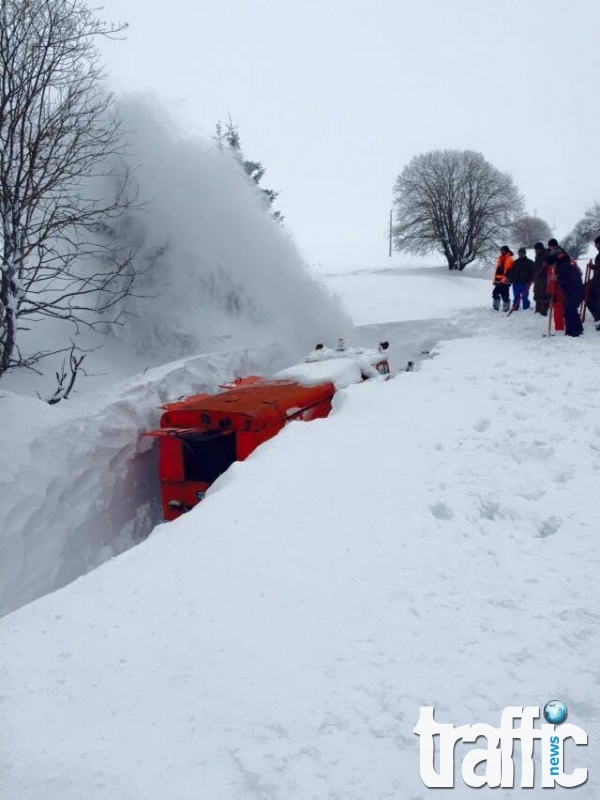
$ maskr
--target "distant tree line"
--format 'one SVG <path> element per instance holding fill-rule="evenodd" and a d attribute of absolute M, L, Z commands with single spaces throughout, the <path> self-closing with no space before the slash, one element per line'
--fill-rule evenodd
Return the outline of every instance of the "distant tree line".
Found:
<path fill-rule="evenodd" d="M 522 246 L 526 248 L 533 248 L 536 243 L 540 241 L 545 244 L 553 236 L 552 231 L 547 222 L 536 216 L 529 216 L 527 215 L 515 220 L 510 229 L 510 242 L 516 247 Z"/>

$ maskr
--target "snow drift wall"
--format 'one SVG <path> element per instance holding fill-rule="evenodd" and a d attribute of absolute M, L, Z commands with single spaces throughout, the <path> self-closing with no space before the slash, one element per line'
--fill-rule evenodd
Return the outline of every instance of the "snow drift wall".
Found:
<path fill-rule="evenodd" d="M 223 354 L 194 357 L 153 369 L 92 400 L 86 397 L 53 407 L 32 398 L 0 392 L 0 417 L 2 421 L 2 446 L 0 450 L 0 615 L 36 598 L 62 586 L 143 539 L 161 519 L 154 441 L 140 436 L 142 431 L 158 426 L 160 404 L 191 393 L 215 390 L 222 381 L 259 370 L 268 373 L 286 363 L 280 350 L 268 347 L 260 351 L 246 349 Z"/>

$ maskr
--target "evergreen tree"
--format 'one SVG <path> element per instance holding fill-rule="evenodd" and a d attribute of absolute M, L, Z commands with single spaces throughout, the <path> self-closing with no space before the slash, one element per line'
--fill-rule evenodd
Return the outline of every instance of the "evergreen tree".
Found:
<path fill-rule="evenodd" d="M 234 124 L 230 118 L 226 124 L 218 122 L 215 128 L 215 139 L 221 148 L 227 148 L 241 165 L 246 173 L 256 186 L 262 197 L 272 217 L 279 223 L 283 222 L 284 217 L 280 211 L 271 210 L 274 202 L 279 195 L 279 192 L 259 186 L 267 170 L 260 162 L 245 159 L 241 147 L 238 126 Z"/>

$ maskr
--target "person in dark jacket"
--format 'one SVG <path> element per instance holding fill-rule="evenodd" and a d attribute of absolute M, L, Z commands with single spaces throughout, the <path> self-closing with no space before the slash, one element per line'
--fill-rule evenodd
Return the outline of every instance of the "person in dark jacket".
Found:
<path fill-rule="evenodd" d="M 513 289 L 513 310 L 519 309 L 521 300 L 523 304 L 523 310 L 528 310 L 531 304 L 529 298 L 529 289 L 533 279 L 534 267 L 534 262 L 526 256 L 526 248 L 522 247 L 518 249 L 518 258 L 514 261 L 509 273 L 508 277 Z"/>
<path fill-rule="evenodd" d="M 493 278 L 493 290 L 492 297 L 494 310 L 499 310 L 501 299 L 503 304 L 503 311 L 509 311 L 510 305 L 510 284 L 508 275 L 513 264 L 512 252 L 508 246 L 505 245 L 500 248 L 500 254 L 497 261 Z"/>
<path fill-rule="evenodd" d="M 565 335 L 576 337 L 583 333 L 583 327 L 579 313 L 579 307 L 583 299 L 583 283 L 580 269 L 565 250 L 559 246 L 556 239 L 550 239 L 548 243 L 549 254 L 547 261 L 549 265 L 553 266 L 556 280 L 562 292 L 565 327 Z"/>
<path fill-rule="evenodd" d="M 550 296 L 548 292 L 548 266 L 547 262 L 548 252 L 542 242 L 536 242 L 534 246 L 535 255 L 533 280 L 535 307 L 535 313 L 539 313 L 543 316 L 547 316 L 550 305 Z"/>
<path fill-rule="evenodd" d="M 594 319 L 596 330 L 600 332 L 600 236 L 597 236 L 594 242 L 598 252 L 595 258 L 594 262 L 590 262 L 588 266 L 591 268 L 591 277 L 586 283 L 584 289 L 587 307 Z"/>

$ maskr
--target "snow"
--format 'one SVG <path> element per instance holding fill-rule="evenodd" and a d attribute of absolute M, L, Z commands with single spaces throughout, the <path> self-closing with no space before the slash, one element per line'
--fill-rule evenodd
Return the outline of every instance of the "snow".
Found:
<path fill-rule="evenodd" d="M 319 340 L 333 340 L 352 331 L 351 320 L 329 290 L 310 273 L 289 231 L 265 212 L 264 201 L 237 161 L 209 140 L 184 135 L 169 119 L 169 113 L 151 96 L 139 94 L 119 98 L 118 108 L 128 140 L 127 161 L 139 190 L 139 206 L 111 223 L 110 245 L 122 248 L 123 253 L 135 252 L 139 272 L 133 294 L 110 310 L 122 323 L 109 329 L 97 319 L 95 332 L 50 318 L 28 323 L 19 333 L 19 344 L 24 354 L 69 347 L 72 340 L 87 353 L 84 366 L 91 377 L 80 376 L 75 389 L 86 393 L 165 362 L 201 353 L 278 346 L 290 364 L 302 357 Z M 63 354 L 40 363 L 44 377 L 22 370 L 2 378 L 3 389 L 48 397 L 55 387 L 54 373 L 62 364 Z"/>
<path fill-rule="evenodd" d="M 359 383 L 364 379 L 381 378 L 380 373 L 375 369 L 375 365 L 386 359 L 387 353 L 373 348 L 351 347 L 344 344 L 343 349 L 336 349 L 325 347 L 311 351 L 305 358 L 303 363 L 288 367 L 275 373 L 275 378 L 294 381 L 304 385 L 313 385 L 325 382 L 331 382 L 336 389 L 342 389 L 354 384 Z"/>
<path fill-rule="evenodd" d="M 144 538 L 160 519 L 155 450 L 148 439 L 141 437 L 141 432 L 158 426 L 161 404 L 200 391 L 215 391 L 223 381 L 259 370 L 268 373 L 286 360 L 276 347 L 191 357 L 149 370 L 92 396 L 52 406 L 33 398 L 0 391 L 0 413 L 4 422 L 0 457 L 0 615 L 60 587 Z"/>
<path fill-rule="evenodd" d="M 123 307 L 134 318 L 114 335 L 144 351 L 152 350 L 162 361 L 213 348 L 216 341 L 225 342 L 228 350 L 233 347 L 269 345 L 274 341 L 284 342 L 297 359 L 313 345 L 313 337 L 339 336 L 352 327 L 344 311 L 310 275 L 290 235 L 265 211 L 264 201 L 240 165 L 226 150 L 220 151 L 214 142 L 189 138 L 164 121 L 165 109 L 153 106 L 148 97 L 124 97 L 119 106 L 133 153 L 141 196 L 153 200 L 120 231 L 124 241 L 133 246 L 143 241 L 142 260 L 164 247 L 164 253 L 138 283 L 138 298 L 132 298 Z"/>
<path fill-rule="evenodd" d="M 351 358 L 340 358 L 330 361 L 323 361 L 296 365 L 277 372 L 274 377 L 280 379 L 296 381 L 302 385 L 310 386 L 324 382 L 331 382 L 337 390 L 361 382 L 361 368 L 358 360 Z"/>
<path fill-rule="evenodd" d="M 473 271 L 463 274 L 457 274 L 445 268 L 400 266 L 375 270 L 360 270 L 347 274 L 335 274 L 323 276 L 324 281 L 331 291 L 340 295 L 354 323 L 358 325 L 450 317 L 467 309 L 481 308 L 482 298 L 482 284 L 488 280 L 488 275 Z"/>
<path fill-rule="evenodd" d="M 3 724 L 0 762 L 4 799 L 114 798 L 241 798 L 421 800 L 446 797 L 446 791 L 426 789 L 419 778 L 418 739 L 413 733 L 421 705 L 434 705 L 439 722 L 497 724 L 506 705 L 541 705 L 554 698 L 566 702 L 571 720 L 589 733 L 588 748 L 567 747 L 568 771 L 580 765 L 591 768 L 589 783 L 568 792 L 575 798 L 596 798 L 600 790 L 600 719 L 597 706 L 600 606 L 597 588 L 599 511 L 593 488 L 600 474 L 600 380 L 598 340 L 592 331 L 581 340 L 541 339 L 539 319 L 521 312 L 508 320 L 487 310 L 479 314 L 480 336 L 444 343 L 419 369 L 386 382 L 370 381 L 339 392 L 329 419 L 293 424 L 216 482 L 203 503 L 177 522 L 157 527 L 148 540 L 59 591 L 1 620 Z M 481 789 L 481 796 L 511 797 L 519 790 Z M 527 796 L 546 797 L 539 785 Z"/>
<path fill-rule="evenodd" d="M 588 766 L 591 778 L 568 795 L 586 800 L 600 795 L 600 715 L 597 702 L 600 620 L 598 525 L 600 514 L 594 489 L 600 475 L 600 337 L 589 324 L 582 339 L 541 338 L 546 324 L 531 312 L 493 314 L 489 282 L 454 274 L 467 307 L 452 317 L 463 338 L 442 342 L 417 371 L 338 390 L 329 419 L 292 423 L 244 462 L 236 464 L 212 486 L 202 504 L 176 522 L 157 526 L 147 540 L 111 559 L 135 538 L 136 515 L 157 501 L 150 444 L 137 435 L 158 418 L 157 405 L 262 365 L 272 372 L 283 364 L 280 350 L 252 351 L 173 362 L 92 397 L 51 409 L 40 401 L 0 392 L 7 447 L 0 454 L 0 542 L 0 586 L 8 588 L 11 608 L 109 559 L 98 568 L 0 620 L 2 724 L 0 728 L 0 784 L 2 800 L 126 800 L 271 798 L 275 800 L 437 800 L 448 790 L 427 789 L 420 780 L 418 739 L 413 733 L 421 706 L 435 705 L 437 722 L 498 725 L 503 707 L 565 702 L 571 721 L 589 733 L 589 747 L 567 746 L 566 771 Z M 417 277 L 430 299 L 434 332 L 454 290 L 437 272 L 415 275 L 346 276 L 344 290 L 351 297 L 383 280 L 391 309 L 381 315 L 406 325 L 414 306 L 409 287 Z M 456 745 L 456 796 L 461 797 L 460 759 L 468 747 Z M 513 797 L 519 790 L 485 789 L 483 797 Z M 328 368 L 333 364 L 319 361 L 293 370 Z M 354 319 L 369 319 L 370 297 Z M 547 797 L 538 780 L 529 798 Z M 515 751 L 517 786 L 521 755 Z M 340 386 L 347 366 L 340 358 Z M 119 538 L 129 522 L 129 540 Z"/>

